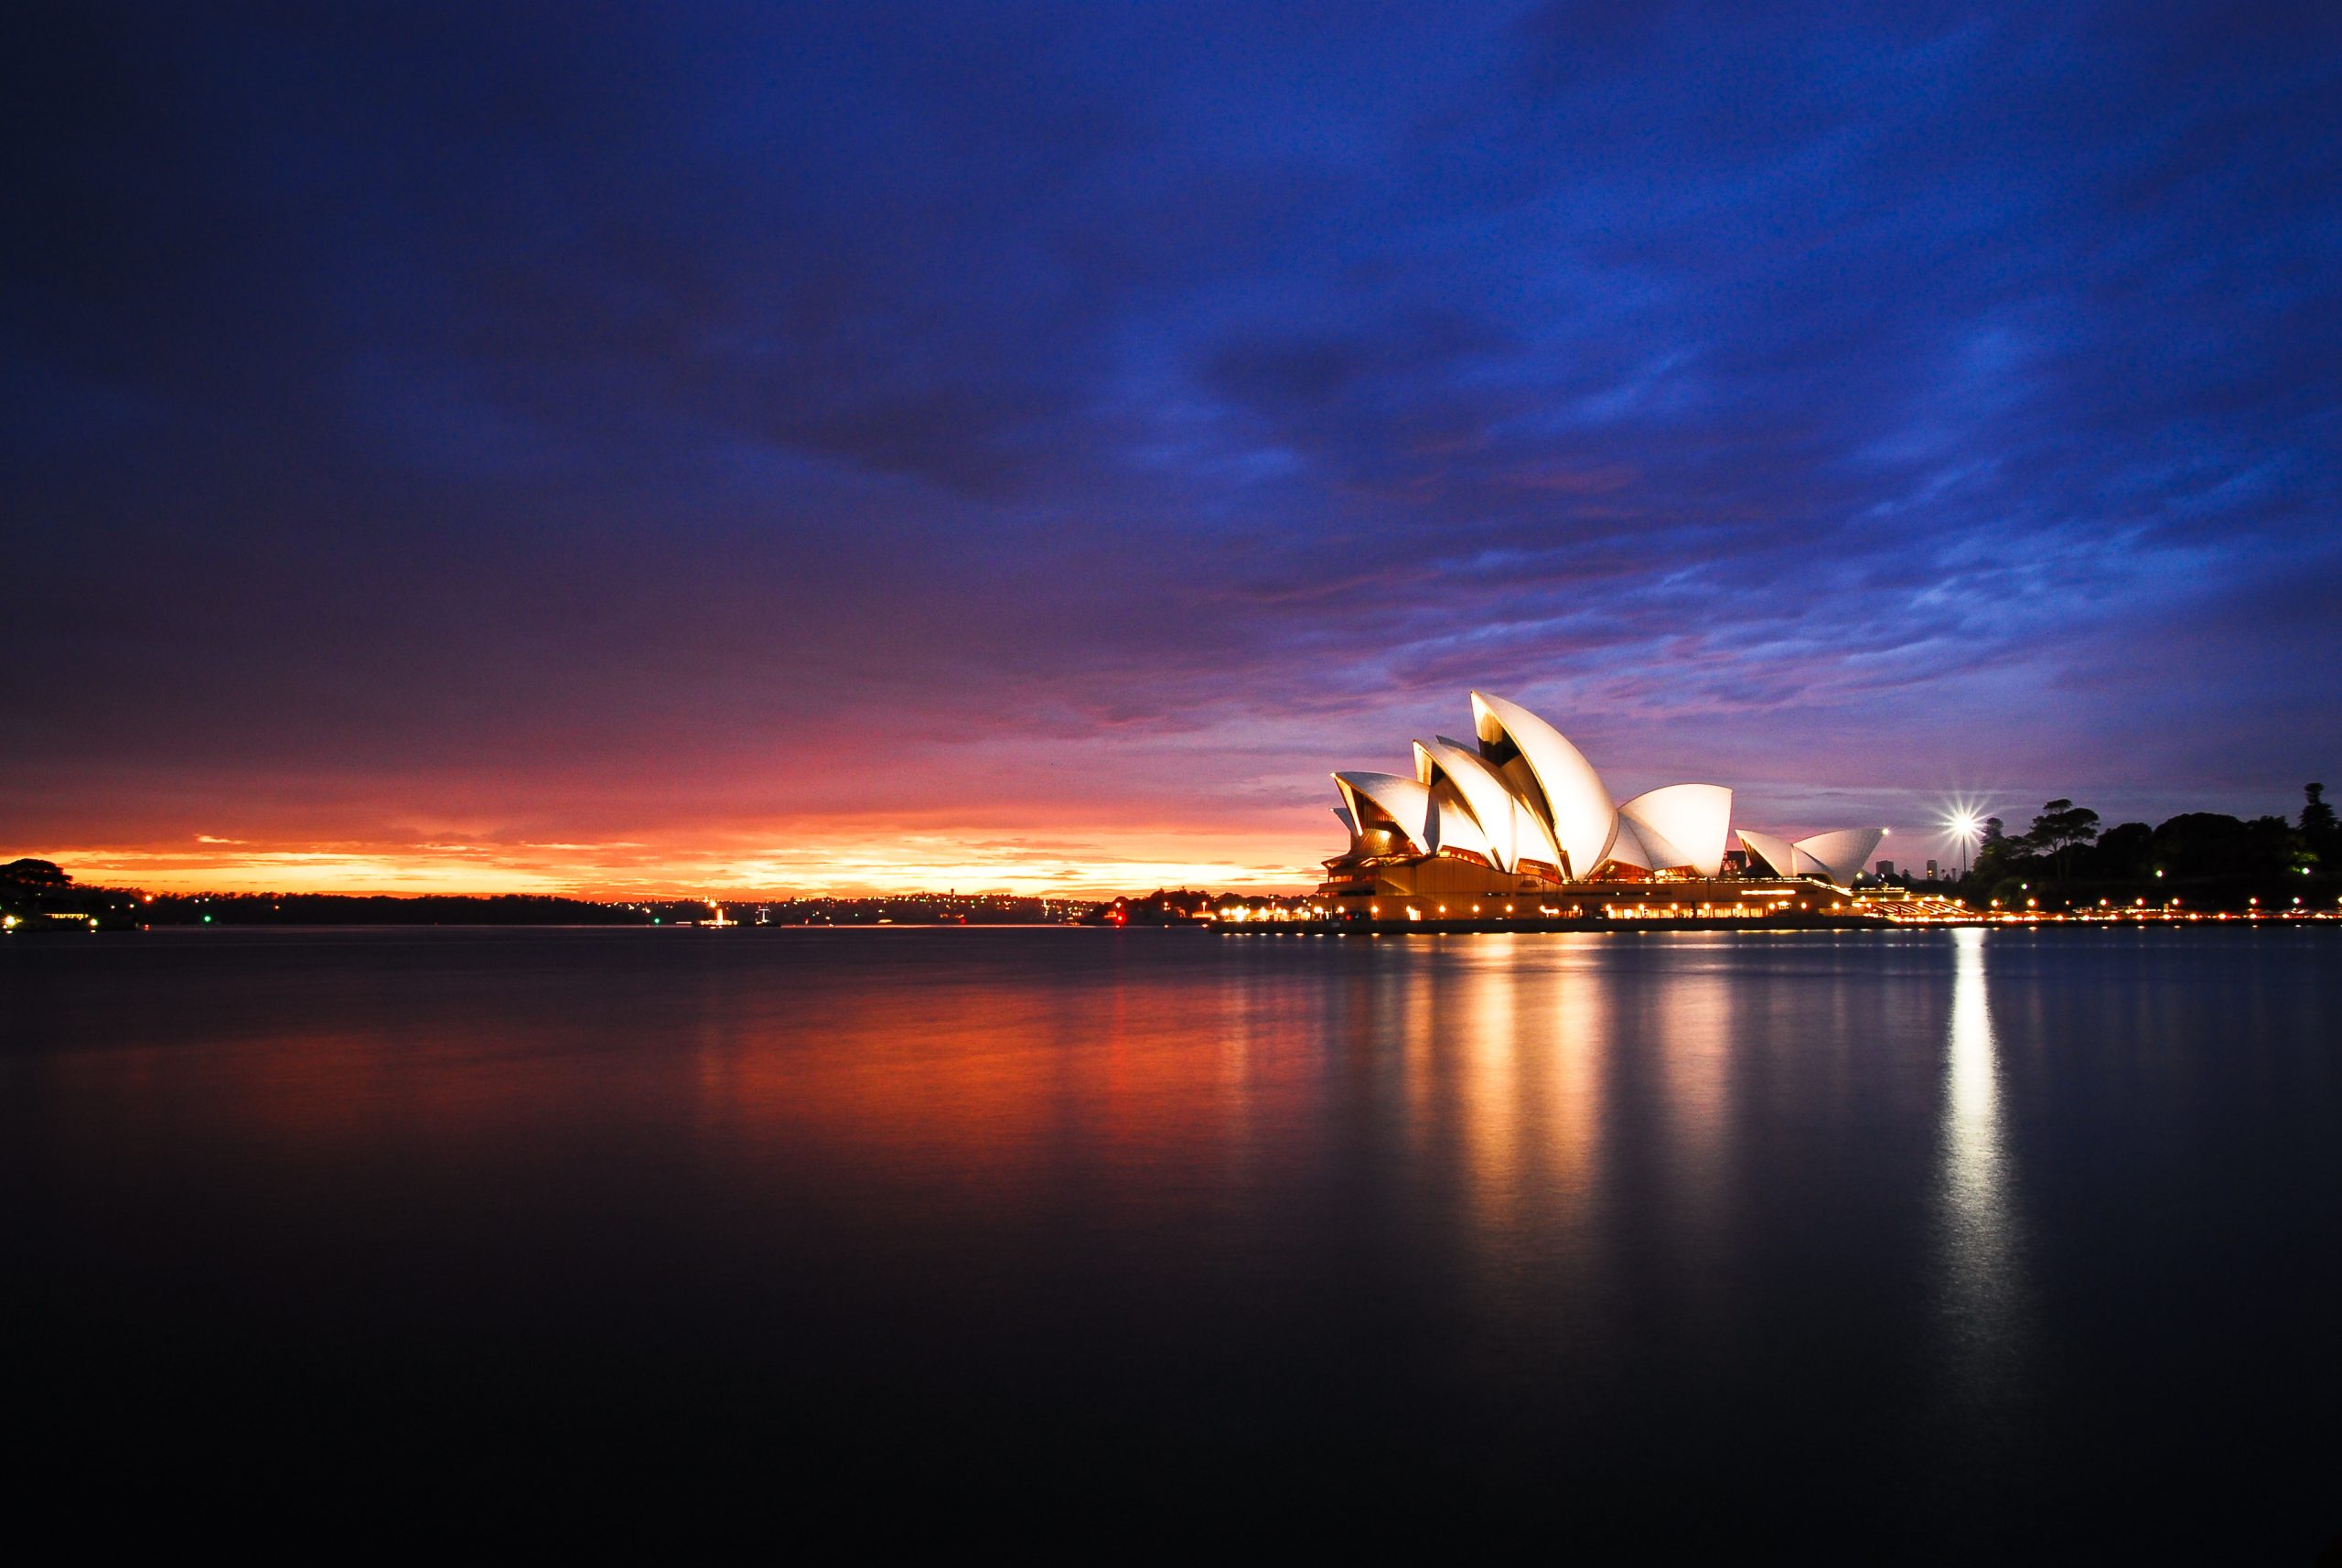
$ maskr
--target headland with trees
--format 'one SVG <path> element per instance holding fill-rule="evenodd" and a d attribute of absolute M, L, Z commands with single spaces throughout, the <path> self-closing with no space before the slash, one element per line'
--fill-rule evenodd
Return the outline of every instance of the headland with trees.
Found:
<path fill-rule="evenodd" d="M 1954 896 L 1980 911 L 2035 908 L 2058 910 L 2145 905 L 2218 911 L 2335 909 L 2342 901 L 2342 829 L 2320 783 L 2309 783 L 2297 821 L 2273 814 L 2247 819 L 2209 811 L 2183 812 L 2155 824 L 2134 821 L 2106 826 L 2096 811 L 2066 798 L 2048 800 L 2023 832 L 2010 832 L 2000 817 L 1985 818 L 1966 876 L 1922 886 Z"/>

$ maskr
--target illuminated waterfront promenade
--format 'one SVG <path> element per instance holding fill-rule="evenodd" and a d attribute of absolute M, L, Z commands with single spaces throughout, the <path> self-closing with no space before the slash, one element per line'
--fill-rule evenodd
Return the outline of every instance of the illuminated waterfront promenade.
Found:
<path fill-rule="evenodd" d="M 1953 899 L 1892 887 L 1857 891 L 1820 883 L 1749 883 L 1708 885 L 1692 897 L 1658 897 L 1665 884 L 1582 895 L 1567 901 L 1377 902 L 1358 912 L 1322 899 L 1286 903 L 1230 901 L 1198 914 L 1195 922 L 1228 932 L 1554 931 L 1691 929 L 1878 929 L 1928 926 L 2096 927 L 2199 926 L 2266 927 L 2342 926 L 2342 910 L 2294 906 L 2213 912 L 2170 906 L 2113 906 L 2066 910 L 1971 908 Z"/>

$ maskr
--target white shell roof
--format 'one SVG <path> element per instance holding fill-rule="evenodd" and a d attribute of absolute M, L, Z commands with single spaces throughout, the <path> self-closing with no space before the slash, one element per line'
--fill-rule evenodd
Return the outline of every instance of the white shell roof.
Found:
<path fill-rule="evenodd" d="M 1678 784 L 1649 791 L 1624 803 L 1618 811 L 1635 831 L 1659 870 L 1688 866 L 1703 876 L 1715 876 L 1720 871 L 1730 828 L 1732 791 L 1726 787 L 1703 784 Z"/>
<path fill-rule="evenodd" d="M 1621 818 L 1606 858 L 1607 863 L 1650 871 L 1660 869 L 1668 863 L 1654 856 L 1631 821 Z"/>
<path fill-rule="evenodd" d="M 1738 829 L 1742 843 L 1763 858 L 1779 875 L 1788 876 L 1821 875 L 1841 885 L 1849 884 L 1862 870 L 1867 859 L 1885 835 L 1885 828 L 1853 828 L 1816 834 L 1791 843 L 1777 836 Z"/>
<path fill-rule="evenodd" d="M 1849 885 L 1886 834 L 1883 828 L 1851 828 L 1818 834 L 1798 841 L 1793 847 L 1798 855 L 1809 863 L 1811 869 L 1823 871 L 1840 885 Z"/>
<path fill-rule="evenodd" d="M 1477 738 L 1485 746 L 1509 740 L 1530 767 L 1542 799 L 1531 802 L 1550 823 L 1557 848 L 1567 856 L 1566 872 L 1574 876 L 1585 877 L 1610 854 L 1619 818 L 1604 784 L 1582 754 L 1546 721 L 1509 701 L 1476 692 L 1470 693 Z"/>
<path fill-rule="evenodd" d="M 1763 859 L 1777 875 L 1787 876 L 1796 875 L 1793 868 L 1795 856 L 1792 844 L 1783 838 L 1742 828 L 1737 830 L 1737 835 L 1746 848 Z"/>
<path fill-rule="evenodd" d="M 1433 849 L 1466 850 L 1496 863 L 1499 854 L 1451 774 L 1442 772 L 1430 789 Z"/>
<path fill-rule="evenodd" d="M 1559 865 L 1560 854 L 1549 828 L 1507 778 L 1475 751 L 1443 735 L 1430 743 L 1414 743 L 1418 779 L 1429 783 L 1435 770 L 1453 779 L 1494 850 L 1491 858 L 1499 869 L 1511 870 L 1521 854 Z"/>
<path fill-rule="evenodd" d="M 1388 773 L 1348 770 L 1332 775 L 1356 823 L 1366 822 L 1366 814 L 1359 809 L 1361 801 L 1370 803 L 1394 821 L 1418 853 L 1428 853 L 1435 846 L 1430 826 L 1431 810 L 1430 791 L 1415 779 Z"/>

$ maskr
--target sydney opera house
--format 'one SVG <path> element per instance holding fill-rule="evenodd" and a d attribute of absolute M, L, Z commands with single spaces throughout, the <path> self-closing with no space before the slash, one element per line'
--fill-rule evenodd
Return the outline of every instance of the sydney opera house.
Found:
<path fill-rule="evenodd" d="M 1328 862 L 1319 892 L 1343 918 L 1373 921 L 1547 917 L 1738 918 L 1837 908 L 1886 830 L 1856 827 L 1790 841 L 1733 825 L 1731 789 L 1715 784 L 1671 784 L 1617 803 L 1585 756 L 1551 725 L 1512 702 L 1472 693 L 1473 742 L 1441 737 L 1413 743 L 1413 775 L 1348 770 L 1333 775 L 1343 802 L 1336 812 L 1351 833 L 1348 851 Z"/>

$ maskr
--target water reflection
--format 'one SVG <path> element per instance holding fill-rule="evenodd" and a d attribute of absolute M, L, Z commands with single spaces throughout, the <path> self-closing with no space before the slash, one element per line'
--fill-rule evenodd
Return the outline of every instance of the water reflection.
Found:
<path fill-rule="evenodd" d="M 1939 1139 L 1943 1302 L 1959 1351 L 1955 1363 L 1968 1398 L 2008 1392 L 2017 1351 L 2021 1285 L 2021 1245 L 2011 1189 L 2013 1173 L 2003 1123 L 2000 1063 L 1988 993 L 1986 929 L 1968 927 L 1955 931 L 1953 986 L 1949 1022 Z"/>
<path fill-rule="evenodd" d="M 1609 1047 L 1609 994 L 1580 964 L 1513 940 L 1485 940 L 1455 956 L 1440 980 L 1456 1030 L 1429 1069 L 1447 1083 L 1456 1153 L 1456 1219 L 1471 1263 L 1466 1288 L 1487 1308 L 1529 1312 L 1531 1298 L 1551 1312 L 1551 1294 L 1534 1294 L 1534 1283 L 1557 1275 L 1583 1280 L 1595 1264 L 1588 1250 L 1596 1214 L 1603 1057 Z"/>
<path fill-rule="evenodd" d="M 1668 1164 L 1677 1201 L 1688 1224 L 1711 1240 L 1720 1234 L 1725 1223 L 1733 1090 L 1731 1069 L 1736 1040 L 1733 1032 L 1734 999 L 1720 976 L 1687 966 L 1669 975 L 1651 1001 L 1651 1047 L 1660 1051 L 1660 1090 L 1669 1132 Z"/>
<path fill-rule="evenodd" d="M 1524 1160 L 1537 1133 L 1522 1092 L 1521 1064 L 1524 1052 L 1536 1049 L 1537 1041 L 1524 1038 L 1519 1006 L 1519 979 L 1516 964 L 1483 961 L 1468 963 L 1454 980 L 1466 989 L 1459 1012 L 1465 1022 L 1464 1036 L 1454 1043 L 1461 1054 L 1460 1127 L 1469 1165 L 1471 1219 L 1482 1236 L 1499 1235 L 1516 1226 L 1526 1192 Z"/>
<path fill-rule="evenodd" d="M 1738 1191 L 1735 1066 L 1740 1048 L 1728 972 L 1689 945 L 1653 950 L 1648 961 L 1620 962 L 1616 949 L 1492 938 L 1426 951 L 1412 993 L 1434 994 L 1434 1019 L 1406 1012 L 1407 1136 L 1423 1162 L 1413 1186 L 1448 1206 L 1440 1222 L 1458 1245 L 1457 1290 L 1479 1310 L 1569 1321 L 1644 1268 L 1663 1272 L 1675 1304 L 1705 1322 L 1731 1316 Z M 1641 1221 L 1622 1230 L 1617 1222 L 1620 1206 L 1639 1209 Z"/>
<path fill-rule="evenodd" d="M 319 1444 L 321 1412 L 503 1483 L 517 1455 L 545 1455 L 562 1487 L 690 1433 L 767 1498 L 817 1433 L 844 1481 L 894 1498 L 939 1477 L 969 1477 L 1001 1496 L 1123 1498 L 1136 1519 L 1237 1495 L 1296 1518 L 1381 1520 L 1409 1498 L 1476 1520 L 1531 1499 L 1542 1534 L 1623 1524 L 1646 1561 L 1721 1554 L 1699 1521 L 1746 1543 L 1830 1536 L 1807 1556 L 1863 1562 L 1888 1540 L 1948 1561 L 2116 1557 L 2147 1533 L 2186 1561 L 2283 1560 L 2238 1530 L 2297 1520 L 2336 1468 L 2315 1423 L 2338 1395 L 2330 1323 L 2342 1214 L 2340 969 L 2322 934 L 1945 933 L 1325 939 L 980 929 L 951 932 L 285 934 L 0 948 L 0 1251 L 14 1265 L 0 1329 L 38 1347 L 11 1401 L 67 1456 L 150 1435 L 157 1474 L 203 1450 L 277 1460 L 293 1438 L 349 1476 L 393 1472 Z M 2058 1554 L 2041 1522 L 2109 1535 Z"/>

